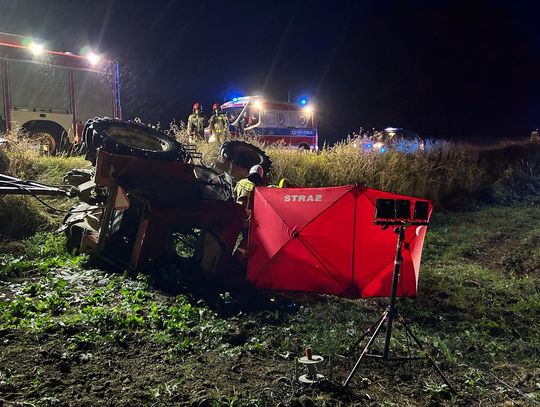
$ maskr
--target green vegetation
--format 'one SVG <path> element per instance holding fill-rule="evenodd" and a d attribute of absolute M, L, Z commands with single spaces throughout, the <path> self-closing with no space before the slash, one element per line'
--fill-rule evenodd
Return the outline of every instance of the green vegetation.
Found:
<path fill-rule="evenodd" d="M 66 250 L 66 243 L 64 235 L 58 236 L 48 233 L 39 233 L 21 242 L 13 242 L 4 246 L 4 249 L 10 250 L 10 253 L 0 253 L 0 280 L 25 277 L 32 274 L 36 274 L 40 275 L 47 272 L 52 268 L 78 268 L 86 262 L 86 255 L 75 255 Z"/>
<path fill-rule="evenodd" d="M 196 330 L 204 316 L 211 322 L 213 313 L 208 313 L 200 303 L 198 307 L 192 306 L 185 296 L 179 295 L 171 305 L 164 305 L 155 301 L 155 294 L 150 292 L 146 276 L 141 275 L 134 281 L 118 275 L 106 275 L 97 270 L 85 271 L 86 256 L 69 253 L 66 249 L 64 237 L 41 233 L 22 242 L 25 254 L 18 257 L 11 254 L 0 254 L 0 281 L 24 280 L 22 288 L 10 300 L 0 303 L 0 330 L 17 328 L 36 334 L 68 330 L 72 335 L 68 335 L 76 344 L 83 343 L 92 346 L 114 340 L 119 332 L 133 330 L 154 334 L 162 342 L 170 343 L 174 340 L 176 349 L 190 349 L 193 340 L 186 336 Z M 81 331 L 73 331 L 73 327 L 80 327 Z M 90 285 L 80 284 L 87 279 Z"/>

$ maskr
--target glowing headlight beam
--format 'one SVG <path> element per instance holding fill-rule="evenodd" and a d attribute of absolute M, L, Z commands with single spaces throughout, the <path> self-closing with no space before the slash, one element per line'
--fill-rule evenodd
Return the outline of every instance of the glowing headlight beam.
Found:
<path fill-rule="evenodd" d="M 304 113 L 309 114 L 309 115 L 313 114 L 315 109 L 314 108 L 312 105 L 309 105 L 303 108 Z"/>
<path fill-rule="evenodd" d="M 32 53 L 33 55 L 37 56 L 43 53 L 44 49 L 44 48 L 43 44 L 35 43 L 36 42 L 31 42 L 28 48 Z"/>
<path fill-rule="evenodd" d="M 101 58 L 101 56 L 96 54 L 90 51 L 86 57 L 90 63 L 91 65 L 95 65 L 100 62 Z"/>

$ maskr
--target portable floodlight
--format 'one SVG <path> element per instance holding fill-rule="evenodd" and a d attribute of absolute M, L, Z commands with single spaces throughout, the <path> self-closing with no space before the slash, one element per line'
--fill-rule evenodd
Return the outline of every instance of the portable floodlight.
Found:
<path fill-rule="evenodd" d="M 410 215 L 411 203 L 409 200 L 396 200 L 395 203 L 395 218 L 400 220 L 404 220 L 405 221 L 410 219 Z"/>
<path fill-rule="evenodd" d="M 375 219 L 377 220 L 394 219 L 395 215 L 395 199 L 377 199 L 376 204 Z"/>
<path fill-rule="evenodd" d="M 406 221 L 410 220 L 410 215 L 411 203 L 409 200 L 399 199 L 377 199 L 376 203 L 375 220 L 382 222 L 391 222 Z"/>
<path fill-rule="evenodd" d="M 429 202 L 425 201 L 417 201 L 415 202 L 414 213 L 414 221 L 416 221 L 427 222 L 429 218 Z"/>
<path fill-rule="evenodd" d="M 390 199 L 380 198 L 376 200 L 375 220 L 375 224 L 382 225 L 398 225 L 406 222 L 406 223 L 418 225 L 424 225 L 428 224 L 429 216 L 429 202 L 417 200 L 414 203 L 414 209 L 411 217 L 411 210 L 412 204 L 411 200 L 401 199 Z"/>

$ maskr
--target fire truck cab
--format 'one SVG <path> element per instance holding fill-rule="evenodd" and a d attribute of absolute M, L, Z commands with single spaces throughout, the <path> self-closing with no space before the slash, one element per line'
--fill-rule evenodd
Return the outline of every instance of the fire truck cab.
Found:
<path fill-rule="evenodd" d="M 221 106 L 223 111 L 227 115 L 230 125 L 230 131 L 233 136 L 253 132 L 265 142 L 270 143 L 282 143 L 286 145 L 303 149 L 316 151 L 318 147 L 318 134 L 314 109 L 310 106 L 302 106 L 292 103 L 268 100 L 261 96 L 246 96 L 237 98 L 225 103 Z"/>
<path fill-rule="evenodd" d="M 15 142 L 21 129 L 31 138 L 39 141 L 40 148 L 52 154 L 80 141 L 82 128 L 87 120 L 97 116 L 104 117 L 121 118 L 119 86 L 119 68 L 117 62 L 105 59 L 91 53 L 84 56 L 44 49 L 44 42 L 11 34 L 0 33 L 0 133 L 7 132 L 11 142 Z"/>

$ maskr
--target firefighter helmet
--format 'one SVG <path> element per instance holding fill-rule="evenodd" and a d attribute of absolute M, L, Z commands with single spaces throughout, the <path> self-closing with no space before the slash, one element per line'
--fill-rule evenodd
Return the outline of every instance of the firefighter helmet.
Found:
<path fill-rule="evenodd" d="M 220 104 L 216 102 L 217 103 L 215 103 L 212 105 L 212 109 L 213 111 L 218 110 L 220 110 Z"/>
<path fill-rule="evenodd" d="M 199 102 L 195 102 L 193 106 L 193 110 L 196 111 L 194 110 L 198 110 L 202 111 L 202 108 Z"/>
<path fill-rule="evenodd" d="M 264 170 L 261 165 L 255 165 L 251 167 L 249 171 L 249 175 L 256 174 L 258 174 L 261 178 L 262 179 L 264 175 Z"/>

